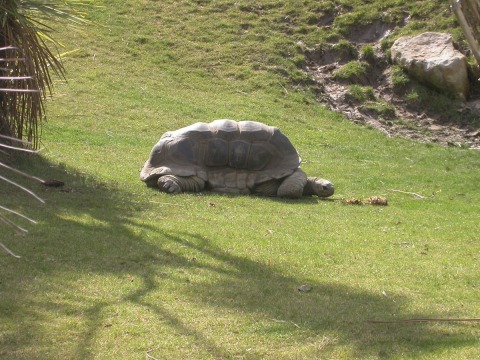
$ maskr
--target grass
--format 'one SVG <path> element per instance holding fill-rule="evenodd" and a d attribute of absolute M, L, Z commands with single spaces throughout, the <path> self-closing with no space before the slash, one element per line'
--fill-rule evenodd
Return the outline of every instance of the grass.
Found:
<path fill-rule="evenodd" d="M 360 105 L 359 108 L 363 111 L 372 113 L 384 119 L 392 119 L 396 117 L 395 107 L 387 102 L 383 100 L 377 101 L 370 101 Z"/>
<path fill-rule="evenodd" d="M 376 56 L 374 47 L 371 45 L 363 45 L 361 49 L 361 58 L 366 61 L 368 62 L 372 62 L 375 61 Z"/>
<path fill-rule="evenodd" d="M 368 72 L 368 67 L 369 69 L 368 63 L 362 61 L 358 61 L 354 60 L 349 62 L 344 65 L 333 74 L 335 79 L 337 79 L 349 82 L 349 83 L 360 84 L 364 83 Z"/>
<path fill-rule="evenodd" d="M 15 237 L 8 228 L 0 227 L 0 239 L 23 258 L 0 255 L 0 358 L 33 359 L 227 358 L 263 359 L 362 358 L 470 359 L 479 357 L 479 329 L 476 323 L 367 324 L 370 319 L 388 320 L 424 317 L 441 318 L 478 318 L 479 291 L 479 153 L 386 137 L 372 129 L 355 125 L 317 103 L 315 92 L 304 85 L 309 81 L 299 68 L 298 39 L 308 41 L 324 9 L 335 9 L 334 2 L 305 1 L 303 7 L 292 1 L 233 2 L 221 1 L 107 1 L 88 16 L 99 24 L 88 36 L 59 32 L 60 40 L 78 51 L 65 59 L 68 83 L 57 83 L 55 97 L 48 105 L 49 120 L 44 129 L 42 157 L 17 157 L 18 167 L 38 176 L 65 180 L 65 189 L 52 189 L 17 179 L 47 200 L 45 206 L 6 185 L 0 189 L 3 205 L 17 209 L 39 221 L 37 225 L 21 224 L 31 231 L 24 237 Z M 252 119 L 280 127 L 299 151 L 308 175 L 321 175 L 335 183 L 337 191 L 332 200 L 308 198 L 297 201 L 212 194 L 186 194 L 171 196 L 146 188 L 139 180 L 139 171 L 160 134 L 198 121 L 208 121 L 219 118 Z M 417 6 L 436 18 L 438 2 L 392 2 L 381 2 L 394 13 Z M 387 196 L 390 205 L 385 207 L 344 205 L 341 199 L 353 197 L 362 199 L 375 195 Z M 363 2 L 339 2 L 339 6 L 363 10 Z M 304 294 L 296 288 L 309 283 L 313 290 Z"/>
<path fill-rule="evenodd" d="M 363 103 L 369 100 L 374 100 L 376 99 L 373 88 L 370 86 L 363 86 L 355 84 L 351 85 L 350 84 L 347 95 L 351 100 L 356 102 Z"/>
<path fill-rule="evenodd" d="M 380 100 L 376 98 L 373 88 L 370 86 L 362 86 L 357 84 L 353 84 L 348 87 L 346 95 L 348 101 L 358 104 L 358 109 L 363 112 L 372 114 L 379 117 L 383 119 L 394 119 L 396 116 L 395 107 L 384 100 Z M 358 75 L 353 75 L 348 77 L 350 79 L 354 78 L 358 78 Z M 346 68 L 341 68 L 340 71 L 345 69 Z M 342 74 L 346 74 L 343 71 Z"/>
<path fill-rule="evenodd" d="M 395 64 L 392 68 L 391 80 L 395 91 L 399 91 L 401 90 L 408 85 L 411 81 L 407 74 L 404 71 L 400 66 L 396 65 Z"/>

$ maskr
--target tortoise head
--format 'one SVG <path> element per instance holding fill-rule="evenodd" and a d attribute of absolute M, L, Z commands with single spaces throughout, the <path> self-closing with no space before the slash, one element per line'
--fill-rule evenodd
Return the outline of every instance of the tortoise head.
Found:
<path fill-rule="evenodd" d="M 319 197 L 328 197 L 334 194 L 334 185 L 330 181 L 316 177 L 310 177 L 307 179 L 307 183 L 304 188 L 303 195 L 315 195 Z"/>

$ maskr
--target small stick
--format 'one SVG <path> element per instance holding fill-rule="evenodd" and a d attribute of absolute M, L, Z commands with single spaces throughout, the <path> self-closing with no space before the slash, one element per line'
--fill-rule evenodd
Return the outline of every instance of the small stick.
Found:
<path fill-rule="evenodd" d="M 422 199 L 426 197 L 419 194 L 412 192 L 407 192 L 399 190 L 395 190 L 393 189 L 389 191 L 396 192 L 406 194 L 413 195 L 417 197 Z"/>
<path fill-rule="evenodd" d="M 398 323 L 406 323 L 429 322 L 480 322 L 480 318 L 419 318 L 415 319 L 411 319 L 393 320 L 367 320 L 364 322 L 369 323 L 375 324 Z"/>
<path fill-rule="evenodd" d="M 179 206 L 183 207 L 186 205 L 171 203 L 165 202 L 149 201 L 151 203 L 163 205 L 168 205 Z"/>
<path fill-rule="evenodd" d="M 272 321 L 280 323 L 290 323 L 296 327 L 297 328 L 301 328 L 300 326 L 292 321 L 287 321 L 275 319 L 272 319 Z"/>
<path fill-rule="evenodd" d="M 148 354 L 148 353 L 147 351 L 146 356 L 148 359 L 158 360 L 158 359 Z"/>

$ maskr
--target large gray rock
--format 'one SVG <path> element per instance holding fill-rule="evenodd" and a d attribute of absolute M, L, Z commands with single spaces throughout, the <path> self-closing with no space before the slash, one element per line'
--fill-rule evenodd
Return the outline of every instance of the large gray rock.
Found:
<path fill-rule="evenodd" d="M 395 41 L 391 49 L 391 54 L 393 62 L 399 65 L 403 68 L 413 77 L 421 82 L 432 86 L 441 92 L 447 94 L 454 96 L 463 100 L 467 99 L 469 91 L 469 83 L 466 57 L 454 48 L 450 34 L 427 32 L 413 37 L 403 37 Z"/>

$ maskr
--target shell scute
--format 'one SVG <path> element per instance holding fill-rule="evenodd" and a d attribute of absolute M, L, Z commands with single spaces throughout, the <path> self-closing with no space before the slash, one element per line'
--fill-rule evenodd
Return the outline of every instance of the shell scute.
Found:
<path fill-rule="evenodd" d="M 228 158 L 229 152 L 228 150 L 229 146 L 228 142 L 222 139 L 216 139 L 214 138 L 207 142 L 206 147 L 207 148 L 204 161 L 205 165 L 211 167 L 228 166 Z"/>
<path fill-rule="evenodd" d="M 244 169 L 248 168 L 248 157 L 251 143 L 243 140 L 234 140 L 230 142 L 229 157 L 229 161 L 228 163 L 229 167 L 237 169 Z"/>

